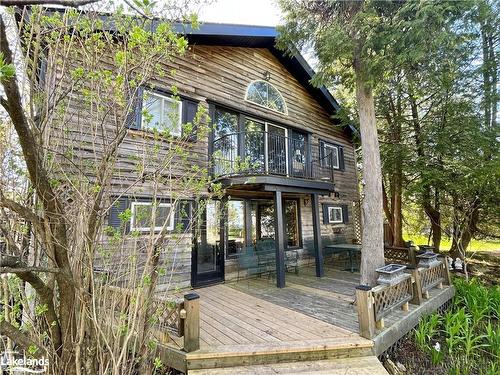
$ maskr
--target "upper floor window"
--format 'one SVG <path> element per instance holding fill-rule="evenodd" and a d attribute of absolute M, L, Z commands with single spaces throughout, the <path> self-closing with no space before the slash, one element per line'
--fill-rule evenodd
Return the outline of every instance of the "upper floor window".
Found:
<path fill-rule="evenodd" d="M 285 102 L 280 92 L 272 85 L 269 82 L 261 80 L 251 82 L 246 91 L 245 100 L 270 109 L 287 115 L 287 110 Z"/>
<path fill-rule="evenodd" d="M 343 152 L 343 148 L 340 146 L 326 142 L 320 140 L 319 144 L 320 150 L 320 164 L 325 167 L 329 167 L 331 168 L 344 170 Z"/>
<path fill-rule="evenodd" d="M 142 113 L 141 129 L 154 129 L 162 131 L 168 131 L 173 136 L 181 137 L 182 129 L 182 102 L 173 98 L 159 94 L 159 93 L 147 90 L 144 90 Z"/>
<path fill-rule="evenodd" d="M 174 215 L 171 211 L 172 207 L 171 203 L 156 203 L 152 201 L 135 201 L 131 203 L 131 223 L 130 230 L 139 232 L 150 231 L 151 227 L 153 227 L 154 231 L 161 231 L 165 225 L 167 230 L 173 230 L 174 226 Z"/>

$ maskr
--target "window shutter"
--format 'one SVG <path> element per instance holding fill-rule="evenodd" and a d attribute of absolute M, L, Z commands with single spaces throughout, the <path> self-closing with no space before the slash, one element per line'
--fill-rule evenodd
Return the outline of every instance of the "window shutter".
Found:
<path fill-rule="evenodd" d="M 114 228 L 120 228 L 123 224 L 119 216 L 123 212 L 129 207 L 129 199 L 126 197 L 120 197 L 113 205 L 110 210 L 108 220 L 108 225 Z M 125 230 L 128 234 L 130 227 L 130 222 L 125 223 Z"/>
<path fill-rule="evenodd" d="M 339 169 L 343 171 L 345 170 L 344 155 L 344 151 L 343 147 L 339 146 L 338 148 L 339 160 Z"/>
<path fill-rule="evenodd" d="M 189 141 L 195 142 L 197 139 L 197 128 L 194 122 L 195 117 L 198 109 L 198 102 L 193 101 L 189 100 L 183 100 L 182 105 L 183 106 L 182 113 L 182 124 L 191 123 L 193 126 L 190 134 L 183 134 L 183 136 Z M 184 133 L 184 128 L 183 131 Z"/>
<path fill-rule="evenodd" d="M 348 205 L 344 204 L 345 205 L 341 205 L 342 209 L 342 213 L 343 221 L 344 223 L 348 223 L 349 220 L 348 215 Z"/>
<path fill-rule="evenodd" d="M 192 206 L 190 201 L 182 200 L 178 202 L 177 201 L 177 205 L 175 213 L 175 229 L 181 228 L 179 229 L 184 233 L 188 229 L 191 222 L 192 216 Z"/>
<path fill-rule="evenodd" d="M 323 218 L 323 222 L 324 224 L 328 224 L 329 222 L 328 210 L 328 206 L 327 204 L 323 204 L 322 206 Z"/>
<path fill-rule="evenodd" d="M 142 87 L 140 87 L 136 90 L 136 94 L 132 101 L 130 111 L 127 116 L 127 127 L 131 129 L 140 129 L 141 127 L 142 114 L 143 94 L 144 91 Z"/>

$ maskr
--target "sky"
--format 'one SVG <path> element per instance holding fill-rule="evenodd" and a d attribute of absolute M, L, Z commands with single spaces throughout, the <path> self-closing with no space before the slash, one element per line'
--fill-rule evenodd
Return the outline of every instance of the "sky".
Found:
<path fill-rule="evenodd" d="M 199 17 L 200 21 L 208 22 L 241 24 L 270 26 L 276 26 L 280 20 L 280 11 L 278 6 L 274 0 L 215 0 L 211 4 L 202 6 L 199 13 Z"/>

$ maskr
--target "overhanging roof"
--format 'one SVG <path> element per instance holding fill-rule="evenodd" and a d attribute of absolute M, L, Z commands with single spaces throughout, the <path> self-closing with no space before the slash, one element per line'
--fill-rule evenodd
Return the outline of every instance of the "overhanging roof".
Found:
<path fill-rule="evenodd" d="M 340 107 L 336 100 L 324 86 L 318 87 L 313 86 L 310 81 L 314 75 L 314 72 L 302 55 L 297 51 L 290 51 L 287 53 L 276 48 L 275 44 L 278 33 L 275 27 L 210 23 L 202 23 L 199 28 L 194 29 L 187 25 L 183 24 L 176 24 L 175 27 L 178 32 L 185 35 L 190 43 L 208 45 L 221 45 L 260 48 L 268 48 L 278 59 L 292 74 L 325 109 L 330 115 L 334 115 Z"/>

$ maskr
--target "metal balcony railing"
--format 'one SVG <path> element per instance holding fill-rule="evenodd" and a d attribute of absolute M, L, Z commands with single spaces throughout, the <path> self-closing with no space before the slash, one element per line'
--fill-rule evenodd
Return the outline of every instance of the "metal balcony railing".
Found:
<path fill-rule="evenodd" d="M 278 134 L 260 131 L 242 132 L 226 134 L 213 141 L 212 166 L 213 174 L 218 177 L 254 175 L 272 175 L 330 182 L 334 182 L 333 153 L 328 154 L 321 158 L 313 159 L 309 154 L 311 149 L 307 141 L 288 137 Z"/>

